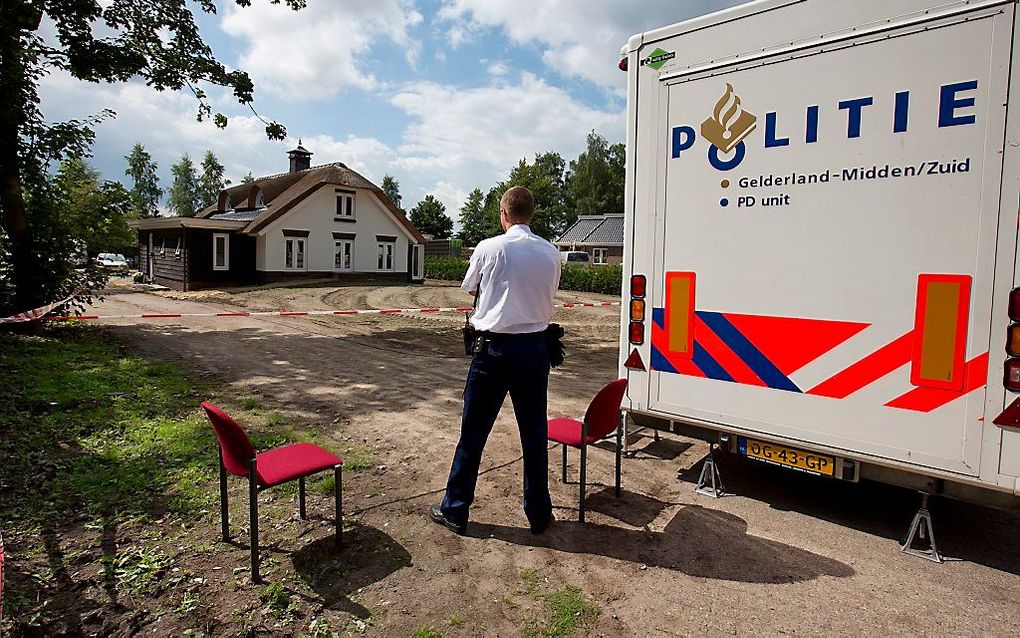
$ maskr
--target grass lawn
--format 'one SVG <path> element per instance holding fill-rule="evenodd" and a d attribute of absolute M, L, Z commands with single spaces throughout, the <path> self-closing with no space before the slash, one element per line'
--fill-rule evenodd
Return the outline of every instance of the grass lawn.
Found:
<path fill-rule="evenodd" d="M 270 555 L 263 568 L 267 585 L 257 588 L 247 582 L 246 481 L 231 480 L 231 518 L 236 547 L 219 542 L 215 438 L 198 404 L 207 397 L 221 403 L 247 427 L 258 449 L 298 440 L 312 441 L 324 438 L 293 429 L 281 412 L 268 409 L 255 397 L 222 397 L 175 365 L 128 356 L 96 326 L 50 326 L 41 337 L 0 334 L 0 528 L 6 547 L 2 635 L 26 635 L 131 633 L 140 628 L 160 635 L 247 634 L 253 628 L 283 628 L 323 636 L 333 635 L 327 618 L 294 594 L 306 590 L 313 594 L 320 573 L 329 569 L 334 559 L 326 549 L 332 528 L 321 521 L 293 524 L 296 483 L 262 496 L 261 520 L 275 541 L 287 542 L 305 533 L 299 546 L 313 545 L 298 561 L 305 569 L 295 574 Z M 331 517 L 332 476 L 310 486 L 309 513 L 324 510 Z M 322 443 L 352 458 L 349 472 L 372 466 L 371 452 L 326 439 Z M 344 581 L 331 584 L 343 592 Z"/>

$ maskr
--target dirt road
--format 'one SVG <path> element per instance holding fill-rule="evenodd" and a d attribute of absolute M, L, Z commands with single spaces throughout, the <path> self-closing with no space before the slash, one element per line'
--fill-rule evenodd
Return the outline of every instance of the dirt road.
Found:
<path fill-rule="evenodd" d="M 431 625 L 447 635 L 518 635 L 536 603 L 521 595 L 521 570 L 536 570 L 544 591 L 575 584 L 602 609 L 592 631 L 598 635 L 676 635 L 729 633 L 1015 635 L 1020 602 L 1020 516 L 942 500 L 932 506 L 940 547 L 954 559 L 941 566 L 901 554 L 897 544 L 918 504 L 915 494 L 884 486 L 823 481 L 726 457 L 720 463 L 725 484 L 735 495 L 716 500 L 694 495 L 690 478 L 706 447 L 680 438 L 634 440 L 635 458 L 624 461 L 624 497 L 617 502 L 611 489 L 612 452 L 598 449 L 590 455 L 589 524 L 576 524 L 577 484 L 562 485 L 555 477 L 559 450 L 550 453 L 553 497 L 559 522 L 543 536 L 530 536 L 520 507 L 521 472 L 518 437 L 508 401 L 488 444 L 468 537 L 458 537 L 424 518 L 425 508 L 439 500 L 458 431 L 466 359 L 458 353 L 460 317 L 254 318 L 110 321 L 112 333 L 147 358 L 183 360 L 240 395 L 256 394 L 303 426 L 365 442 L 376 450 L 376 469 L 356 475 L 346 486 L 346 506 L 364 528 L 384 537 L 390 552 L 406 556 L 398 570 L 365 570 L 357 591 L 313 589 L 325 608 L 372 618 L 362 629 L 376 635 L 410 635 L 416 626 Z M 467 298 L 454 287 L 352 288 L 287 289 L 171 298 L 139 293 L 113 295 L 95 308 L 101 313 L 198 312 L 212 308 L 289 309 L 455 305 Z M 550 415 L 581 415 L 592 394 L 616 373 L 617 308 L 561 311 L 568 333 L 568 362 L 551 376 Z M 299 571 L 309 537 L 271 547 L 285 579 Z M 225 548 L 229 561 L 244 565 L 244 548 Z M 592 297 L 564 293 L 564 301 Z M 576 477 L 576 457 L 571 458 L 570 473 Z M 255 595 L 244 588 L 231 597 Z"/>

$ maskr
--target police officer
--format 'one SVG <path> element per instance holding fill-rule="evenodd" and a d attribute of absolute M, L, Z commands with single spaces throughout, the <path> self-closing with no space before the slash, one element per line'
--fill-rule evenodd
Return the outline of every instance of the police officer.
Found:
<path fill-rule="evenodd" d="M 551 501 L 548 488 L 547 395 L 550 355 L 544 333 L 554 313 L 553 297 L 559 285 L 560 259 L 558 250 L 549 242 L 533 233 L 529 226 L 536 208 L 532 193 L 524 187 L 511 187 L 500 199 L 500 221 L 505 234 L 479 242 L 473 254 L 462 288 L 477 295 L 477 305 L 471 322 L 482 338 L 482 346 L 474 355 L 467 376 L 460 438 L 456 448 L 444 498 L 440 506 L 429 508 L 432 520 L 460 534 L 465 533 L 484 446 L 505 398 L 509 392 L 517 420 L 523 451 L 524 477 L 524 510 L 533 533 L 542 533 L 553 519 Z"/>

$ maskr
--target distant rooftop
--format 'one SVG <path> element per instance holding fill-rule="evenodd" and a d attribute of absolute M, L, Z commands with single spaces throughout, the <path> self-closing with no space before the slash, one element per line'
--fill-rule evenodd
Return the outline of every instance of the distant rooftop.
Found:
<path fill-rule="evenodd" d="M 602 216 L 598 215 L 584 216 L 579 216 L 576 222 L 569 228 L 562 235 L 555 243 L 559 245 L 623 245 L 624 233 L 623 215 L 615 214 Z"/>

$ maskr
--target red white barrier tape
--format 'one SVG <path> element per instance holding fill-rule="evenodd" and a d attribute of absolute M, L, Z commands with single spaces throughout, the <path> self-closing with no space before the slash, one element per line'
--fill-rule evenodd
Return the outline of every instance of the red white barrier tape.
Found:
<path fill-rule="evenodd" d="M 150 319 L 173 318 L 212 317 L 317 316 L 391 315 L 400 314 L 422 314 L 452 312 L 472 312 L 472 306 L 453 307 L 410 308 L 398 309 L 334 310 L 286 311 L 246 311 L 195 313 L 156 313 L 105 315 L 88 315 L 43 317 L 49 321 L 120 319 Z M 557 304 L 553 307 L 563 309 L 619 306 L 621 302 L 584 302 Z"/>
<path fill-rule="evenodd" d="M 27 322 L 37 320 L 42 318 L 48 313 L 55 308 L 62 305 L 79 293 L 75 292 L 63 300 L 49 304 L 44 306 L 7 317 L 0 318 L 0 324 L 17 323 Z"/>

